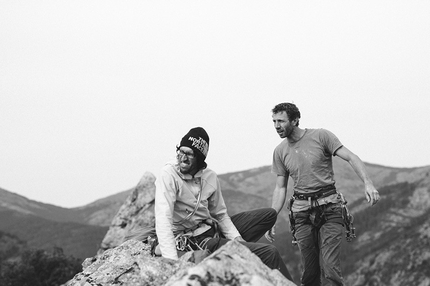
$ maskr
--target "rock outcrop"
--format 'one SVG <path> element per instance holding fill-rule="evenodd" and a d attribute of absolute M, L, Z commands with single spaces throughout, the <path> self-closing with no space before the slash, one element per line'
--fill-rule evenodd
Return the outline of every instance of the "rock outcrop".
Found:
<path fill-rule="evenodd" d="M 255 255 L 247 248 L 238 242 L 232 241 L 210 255 L 198 264 L 193 264 L 193 252 L 188 253 L 176 261 L 160 257 L 152 257 L 150 253 L 150 245 L 134 240 L 128 240 L 119 246 L 112 249 L 107 250 L 102 254 L 93 258 L 86 259 L 83 264 L 84 269 L 65 285 L 68 286 L 101 286 L 110 285 L 133 286 L 154 286 L 163 285 L 170 286 L 203 285 L 237 285 L 260 286 L 270 285 L 283 286 L 291 286 L 296 285 L 287 279 L 277 270 L 270 269 Z"/>
<path fill-rule="evenodd" d="M 101 248 L 98 253 L 99 254 L 108 249 L 113 248 L 119 245 L 123 242 L 126 235 L 138 229 L 148 226 L 155 225 L 154 203 L 155 197 L 155 177 L 151 172 L 146 172 L 132 192 L 121 207 L 113 219 L 109 229 L 101 244 Z"/>
<path fill-rule="evenodd" d="M 237 242 L 231 241 L 202 260 L 198 252 L 188 252 L 177 261 L 151 255 L 150 245 L 134 239 L 125 239 L 129 233 L 147 226 L 154 225 L 155 176 L 146 172 L 136 187 L 126 200 L 114 218 L 97 255 L 84 261 L 82 271 L 65 285 L 69 286 L 142 285 L 151 285 L 155 286 L 162 285 L 176 286 L 183 285 L 250 285 L 260 286 L 269 285 L 289 286 L 295 284 L 287 279 L 277 270 L 273 270 L 268 267 L 254 254 L 248 248 Z"/>

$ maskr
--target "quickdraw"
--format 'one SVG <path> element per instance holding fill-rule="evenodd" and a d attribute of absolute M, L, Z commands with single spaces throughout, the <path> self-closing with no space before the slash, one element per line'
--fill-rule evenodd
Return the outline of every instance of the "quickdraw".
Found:
<path fill-rule="evenodd" d="M 353 227 L 354 217 L 350 213 L 346 205 L 347 205 L 347 202 L 343 195 L 344 194 L 341 194 L 342 204 L 342 216 L 344 221 L 345 227 L 345 234 L 347 242 L 351 242 L 353 238 L 356 238 L 355 229 L 354 225 Z"/>
<path fill-rule="evenodd" d="M 209 236 L 208 238 L 203 240 L 199 243 L 193 239 L 193 237 L 187 234 L 181 234 L 177 235 L 175 238 L 176 249 L 179 251 L 185 252 L 189 251 L 198 250 L 204 250 L 207 243 L 210 238 Z"/>
<path fill-rule="evenodd" d="M 179 235 L 175 237 L 175 239 L 176 249 L 179 251 L 186 251 L 191 250 L 191 246 L 190 248 L 188 241 L 189 243 L 189 239 L 187 236 L 181 235 Z"/>
<path fill-rule="evenodd" d="M 294 202 L 294 197 L 291 197 L 290 201 L 289 202 L 289 213 L 290 229 L 292 236 L 292 245 L 297 246 L 298 246 L 298 244 L 297 240 L 295 236 L 295 221 L 294 216 L 292 210 L 292 206 Z"/>

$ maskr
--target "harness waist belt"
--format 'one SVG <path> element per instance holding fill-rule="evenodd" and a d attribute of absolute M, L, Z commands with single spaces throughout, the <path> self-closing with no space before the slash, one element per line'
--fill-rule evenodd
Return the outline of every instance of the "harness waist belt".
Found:
<path fill-rule="evenodd" d="M 190 228 L 182 230 L 181 234 L 185 234 L 185 235 L 194 237 L 206 232 L 207 231 L 213 227 L 217 228 L 216 224 L 218 223 L 213 219 L 207 219 L 203 221 L 202 221 L 198 224 Z"/>
<path fill-rule="evenodd" d="M 304 193 L 294 192 L 294 193 L 293 197 L 298 200 L 309 200 L 310 197 L 313 200 L 315 200 L 326 197 L 333 194 L 337 193 L 337 191 L 334 187 L 330 190 L 324 189 L 314 193 Z"/>

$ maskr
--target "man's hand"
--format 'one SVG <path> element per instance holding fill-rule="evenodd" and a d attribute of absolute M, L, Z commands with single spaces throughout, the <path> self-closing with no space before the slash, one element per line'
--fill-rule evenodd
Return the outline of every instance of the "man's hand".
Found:
<path fill-rule="evenodd" d="M 275 240 L 275 226 L 272 227 L 272 228 L 265 233 L 265 237 L 269 242 L 273 243 Z"/>
<path fill-rule="evenodd" d="M 380 197 L 379 193 L 373 185 L 374 184 L 370 184 L 365 186 L 365 195 L 367 200 L 372 206 L 377 203 L 380 199 Z"/>

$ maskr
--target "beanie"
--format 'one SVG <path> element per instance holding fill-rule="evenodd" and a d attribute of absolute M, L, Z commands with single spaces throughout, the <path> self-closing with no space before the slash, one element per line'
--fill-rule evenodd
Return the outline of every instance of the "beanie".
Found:
<path fill-rule="evenodd" d="M 204 159 L 208 156 L 207 155 L 209 147 L 209 137 L 206 131 L 201 127 L 197 127 L 190 129 L 190 130 L 182 139 L 180 143 L 179 147 L 184 146 L 188 147 L 194 150 L 195 151 L 199 152 L 203 155 Z"/>

